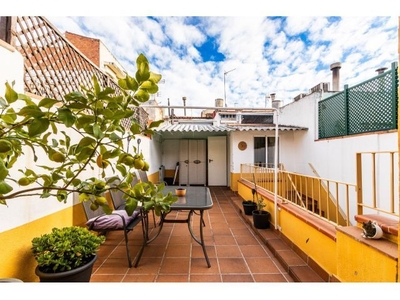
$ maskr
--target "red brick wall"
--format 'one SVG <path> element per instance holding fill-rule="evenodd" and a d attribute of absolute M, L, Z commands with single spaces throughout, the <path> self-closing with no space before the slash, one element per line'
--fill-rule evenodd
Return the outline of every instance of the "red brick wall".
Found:
<path fill-rule="evenodd" d="M 90 60 L 97 66 L 100 67 L 100 40 L 86 37 L 68 32 L 66 32 L 65 35 L 66 39 L 68 40 L 80 51 Z"/>

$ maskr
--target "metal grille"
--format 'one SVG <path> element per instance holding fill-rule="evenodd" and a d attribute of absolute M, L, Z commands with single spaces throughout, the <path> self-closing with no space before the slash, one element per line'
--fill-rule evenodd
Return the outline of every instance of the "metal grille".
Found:
<path fill-rule="evenodd" d="M 352 134 L 375 131 L 394 129 L 396 124 L 393 123 L 392 112 L 391 78 L 390 73 L 377 77 L 349 89 L 348 114 L 348 134 Z"/>
<path fill-rule="evenodd" d="M 113 81 L 91 62 L 84 58 L 45 18 L 39 17 L 31 17 L 23 16 L 17 18 L 17 25 L 14 34 L 16 38 L 16 43 L 15 47 L 19 50 L 25 59 L 25 72 L 24 81 L 26 91 L 39 95 L 56 99 L 61 99 L 63 95 L 80 89 L 81 84 L 87 87 L 92 87 L 91 77 L 95 75 L 103 87 L 109 86 L 118 91 L 118 87 Z"/>
<path fill-rule="evenodd" d="M 330 97 L 319 102 L 318 108 L 319 124 L 319 138 L 335 137 L 362 133 L 397 129 L 398 76 L 397 71 L 397 63 L 392 63 L 392 69 L 369 80 L 350 88 L 346 86 L 343 92 L 338 93 Z"/>
<path fill-rule="evenodd" d="M 76 48 L 66 39 L 62 35 L 48 20 L 43 17 L 31 16 L 20 16 L 16 18 L 16 25 L 12 32 L 14 39 L 15 45 L 12 45 L 24 56 L 24 81 L 25 91 L 43 97 L 47 97 L 55 99 L 62 99 L 63 96 L 71 92 L 81 90 L 81 86 L 92 87 L 92 76 L 95 75 L 99 83 L 103 88 L 107 86 L 113 88 L 117 94 L 120 94 L 119 86 L 108 75 L 104 73 L 94 64 L 90 61 Z M 135 117 L 143 127 L 147 124 L 148 119 L 148 115 L 142 108 L 134 107 L 135 112 Z M 126 128 L 130 128 L 131 120 L 124 120 L 123 124 Z"/>
<path fill-rule="evenodd" d="M 319 137 L 326 137 L 341 136 L 346 134 L 345 109 L 344 93 L 338 93 L 331 97 L 326 99 L 319 102 L 318 117 L 319 115 Z"/>

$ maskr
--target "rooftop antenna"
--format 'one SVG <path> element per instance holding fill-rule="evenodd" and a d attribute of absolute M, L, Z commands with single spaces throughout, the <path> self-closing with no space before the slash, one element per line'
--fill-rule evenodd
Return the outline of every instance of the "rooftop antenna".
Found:
<path fill-rule="evenodd" d="M 226 83 L 225 85 L 226 79 L 226 75 L 231 72 L 237 69 L 235 68 L 228 71 L 226 71 L 224 72 L 224 76 L 223 80 L 224 78 L 223 84 L 224 82 L 224 97 L 225 107 L 227 107 L 226 96 Z"/>

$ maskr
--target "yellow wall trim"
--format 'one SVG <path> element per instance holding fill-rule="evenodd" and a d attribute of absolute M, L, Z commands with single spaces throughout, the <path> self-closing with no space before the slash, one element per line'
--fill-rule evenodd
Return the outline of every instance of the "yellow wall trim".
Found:
<path fill-rule="evenodd" d="M 37 264 L 31 252 L 31 242 L 33 238 L 50 232 L 53 227 L 63 227 L 73 225 L 73 206 L 23 225 L 7 231 L 0 233 L 0 243 L 2 246 L 2 254 L 0 257 L 0 278 L 17 278 L 25 282 L 33 282 L 40 281 L 34 272 Z"/>

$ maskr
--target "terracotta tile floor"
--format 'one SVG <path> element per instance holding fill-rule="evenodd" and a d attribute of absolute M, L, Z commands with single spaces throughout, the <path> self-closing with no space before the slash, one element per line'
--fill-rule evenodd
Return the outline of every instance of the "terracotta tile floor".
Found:
<path fill-rule="evenodd" d="M 108 232 L 106 242 L 101 246 L 97 260 L 94 267 L 91 282 L 293 282 L 293 280 L 269 250 L 253 232 L 247 223 L 242 219 L 233 205 L 230 197 L 235 195 L 231 190 L 225 187 L 210 187 L 214 206 L 204 214 L 206 226 L 203 228 L 207 251 L 211 265 L 208 269 L 202 249 L 191 237 L 188 230 L 187 224 L 173 223 L 164 224 L 164 228 L 158 238 L 144 249 L 143 255 L 137 268 L 128 266 L 124 241 L 122 232 Z M 142 240 L 142 234 L 140 225 L 129 234 L 129 243 L 133 262 L 139 250 Z M 180 218 L 188 214 L 183 212 L 173 212 L 168 217 Z M 196 215 L 194 220 L 195 228 L 199 228 L 199 219 Z"/>

